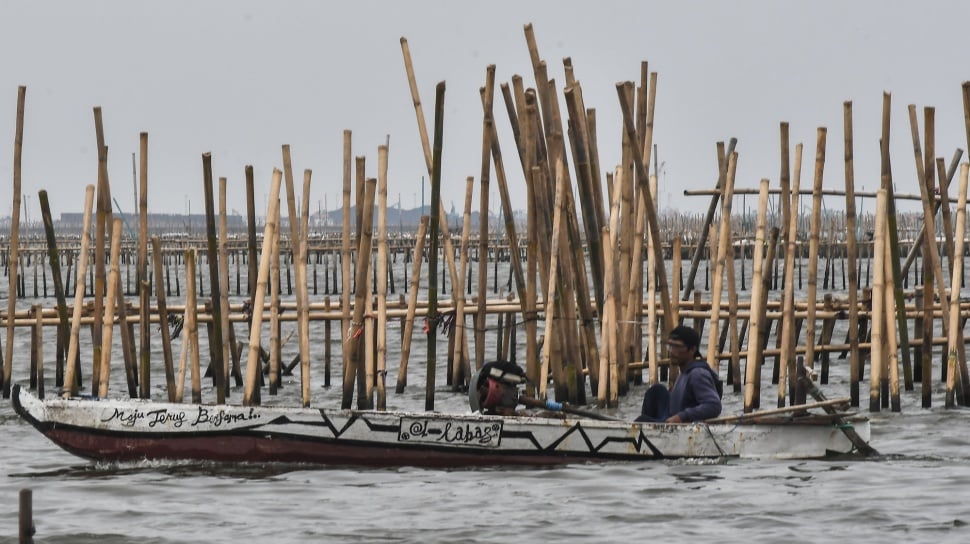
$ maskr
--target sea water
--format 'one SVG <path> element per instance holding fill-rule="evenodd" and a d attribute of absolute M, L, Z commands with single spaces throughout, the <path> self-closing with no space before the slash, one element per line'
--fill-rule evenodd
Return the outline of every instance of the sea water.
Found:
<path fill-rule="evenodd" d="M 293 465 L 174 462 L 92 463 L 63 452 L 14 414 L 8 399 L 0 403 L 0 542 L 17 542 L 19 490 L 32 489 L 36 542 L 90 543 L 389 542 L 453 543 L 458 542 L 786 542 L 970 542 L 970 410 L 943 408 L 943 386 L 934 380 L 934 408 L 921 409 L 919 390 L 902 393 L 902 412 L 865 413 L 872 418 L 872 444 L 882 454 L 876 457 L 786 461 L 741 459 L 628 462 L 543 468 L 381 469 Z M 393 393 L 399 363 L 400 323 L 392 321 L 388 333 L 388 409 L 424 409 L 426 345 L 419 325 L 416 329 L 405 392 Z M 340 403 L 339 326 L 334 324 L 333 387 L 323 388 L 322 324 L 311 326 L 311 387 L 314 406 L 338 407 Z M 438 369 L 435 408 L 442 411 L 467 411 L 467 395 L 445 387 L 443 369 Z M 831 399 L 848 394 L 847 363 L 834 357 L 830 382 L 820 386 Z M 26 384 L 29 331 L 22 329 L 15 336 L 14 381 Z M 632 419 L 638 411 L 644 386 L 634 386 L 610 415 Z M 284 378 L 279 398 L 273 399 L 263 390 L 263 402 L 298 403 L 299 371 Z M 115 334 L 112 397 L 125 395 L 119 339 Z M 89 388 L 91 345 L 86 329 L 82 334 L 82 363 Z M 53 338 L 45 346 L 48 394 L 53 394 Z M 724 414 L 741 413 L 741 399 L 727 387 Z M 152 377 L 152 397 L 164 399 L 164 377 L 157 370 Z M 297 355 L 296 335 L 283 345 L 284 361 Z M 153 361 L 161 358 L 157 331 L 153 330 Z M 228 402 L 241 403 L 242 390 L 233 388 Z M 774 399 L 766 371 L 763 398 Z M 207 403 L 214 398 L 209 379 L 202 394 Z M 494 351 L 496 333 L 488 333 L 489 350 Z M 296 324 L 283 323 L 284 339 Z M 448 342 L 439 338 L 439 359 Z M 185 333 L 173 345 L 177 355 Z M 26 309 L 33 300 L 17 304 Z M 0 289 L 5 301 L 6 282 Z"/>

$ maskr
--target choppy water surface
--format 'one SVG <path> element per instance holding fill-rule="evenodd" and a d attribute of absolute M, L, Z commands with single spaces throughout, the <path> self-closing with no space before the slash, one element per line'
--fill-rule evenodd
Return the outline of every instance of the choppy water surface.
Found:
<path fill-rule="evenodd" d="M 918 391 L 904 393 L 902 413 L 873 413 L 873 444 L 883 455 L 871 460 L 768 461 L 735 459 L 724 462 L 675 461 L 587 465 L 542 469 L 487 469 L 465 470 L 323 468 L 297 465 L 161 463 L 93 464 L 62 451 L 16 417 L 8 401 L 0 402 L 0 542 L 16 542 L 18 490 L 32 488 L 37 542 L 93 543 L 272 542 L 503 542 L 522 540 L 545 542 L 631 542 L 635 541 L 700 542 L 970 542 L 970 414 L 966 409 L 944 410 L 942 386 L 935 385 L 934 409 L 920 409 Z M 394 396 L 398 351 L 389 350 L 388 408 L 423 408 L 425 343 L 416 340 L 407 392 Z M 340 387 L 322 388 L 322 346 L 314 345 L 311 354 L 316 362 L 312 376 L 314 405 L 339 407 Z M 822 387 L 832 398 L 846 395 L 845 361 L 835 361 L 831 383 Z M 466 396 L 438 388 L 436 407 L 440 410 L 467 410 Z M 613 415 L 632 417 L 639 409 L 642 387 L 635 388 Z M 282 403 L 298 395 L 298 376 L 284 380 Z M 725 413 L 740 412 L 740 399 L 727 391 Z M 18 331 L 16 353 L 27 354 L 29 335 Z M 26 364 L 19 358 L 14 380 L 26 382 Z M 154 398 L 163 398 L 162 376 L 153 377 Z M 113 393 L 121 396 L 122 373 L 113 374 Z M 297 350 L 293 339 L 284 348 L 284 360 Z M 48 376 L 52 376 L 52 348 L 46 353 Z M 239 402 L 241 391 L 235 390 L 229 401 Z M 312 333 L 322 339 L 322 326 L 316 325 Z M 334 368 L 334 383 L 339 385 L 339 365 Z M 392 328 L 390 344 L 399 338 Z"/>

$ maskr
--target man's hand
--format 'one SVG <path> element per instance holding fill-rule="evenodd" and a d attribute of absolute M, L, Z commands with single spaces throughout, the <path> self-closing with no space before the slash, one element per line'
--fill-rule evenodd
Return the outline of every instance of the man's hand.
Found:
<path fill-rule="evenodd" d="M 683 422 L 679 415 L 680 414 L 674 414 L 666 419 L 665 422 L 668 423 L 681 423 Z"/>

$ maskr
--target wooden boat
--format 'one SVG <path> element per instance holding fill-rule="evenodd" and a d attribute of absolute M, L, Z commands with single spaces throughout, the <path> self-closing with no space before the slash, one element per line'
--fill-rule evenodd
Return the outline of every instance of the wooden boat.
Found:
<path fill-rule="evenodd" d="M 561 418 L 468 414 L 393 412 L 163 403 L 143 400 L 39 399 L 18 384 L 11 393 L 15 411 L 53 442 L 74 455 L 101 461 L 123 461 L 149 459 L 230 462 L 276 462 L 330 465 L 460 467 L 495 465 L 552 465 L 581 462 L 636 461 L 680 458 L 744 457 L 794 459 L 850 453 L 869 440 L 869 419 L 835 414 L 800 415 L 792 409 L 777 413 L 724 418 L 705 423 L 672 424 L 593 420 L 564 412 Z"/>

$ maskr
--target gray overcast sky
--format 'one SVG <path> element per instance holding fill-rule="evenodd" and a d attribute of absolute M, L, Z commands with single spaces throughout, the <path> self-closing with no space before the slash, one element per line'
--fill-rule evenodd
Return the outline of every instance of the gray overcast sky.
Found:
<path fill-rule="evenodd" d="M 856 189 L 874 190 L 879 180 L 878 147 L 883 90 L 892 93 L 893 174 L 898 192 L 918 193 L 906 106 L 935 106 L 938 154 L 949 159 L 956 148 L 967 148 L 960 85 L 970 77 L 966 41 L 970 2 L 828 1 L 647 1 L 625 2 L 554 1 L 260 2 L 230 0 L 145 2 L 104 0 L 91 2 L 58 1 L 2 2 L 0 15 L 0 216 L 10 214 L 17 86 L 27 86 L 22 184 L 31 219 L 39 218 L 36 191 L 48 189 L 55 212 L 80 211 L 84 185 L 96 182 L 97 163 L 92 107 L 103 107 L 112 191 L 125 211 L 133 211 L 131 158 L 142 130 L 149 133 L 149 209 L 154 212 L 203 211 L 202 153 L 212 151 L 215 176 L 229 178 L 229 208 L 245 211 L 244 165 L 255 165 L 258 213 L 262 216 L 272 168 L 281 166 L 281 145 L 290 143 L 297 172 L 313 168 L 312 207 L 338 205 L 341 186 L 343 129 L 353 130 L 353 154 L 366 156 L 368 177 L 376 176 L 377 148 L 390 135 L 389 204 L 410 208 L 421 204 L 421 179 L 426 172 L 398 39 L 408 38 L 429 129 L 433 123 L 435 83 L 447 81 L 442 196 L 446 209 L 463 207 L 466 176 L 479 177 L 481 140 L 480 88 L 487 64 L 496 64 L 499 84 L 518 74 L 535 86 L 522 26 L 534 24 L 540 53 L 561 89 L 563 57 L 571 57 L 588 107 L 597 108 L 599 152 L 604 169 L 612 169 L 620 155 L 620 118 L 615 83 L 638 78 L 641 60 L 658 73 L 655 138 L 664 167 L 659 205 L 687 211 L 706 210 L 707 198 L 681 196 L 684 188 L 712 188 L 716 179 L 715 142 L 739 138 L 738 187 L 754 188 L 763 176 L 778 184 L 780 121 L 791 123 L 792 144 L 804 143 L 803 186 L 811 182 L 817 126 L 829 127 L 824 187 L 843 188 L 842 102 L 853 100 L 855 116 Z M 503 104 L 497 101 L 497 117 L 513 199 L 524 204 L 524 188 Z M 826 206 L 843 207 L 844 201 L 828 196 Z"/>

